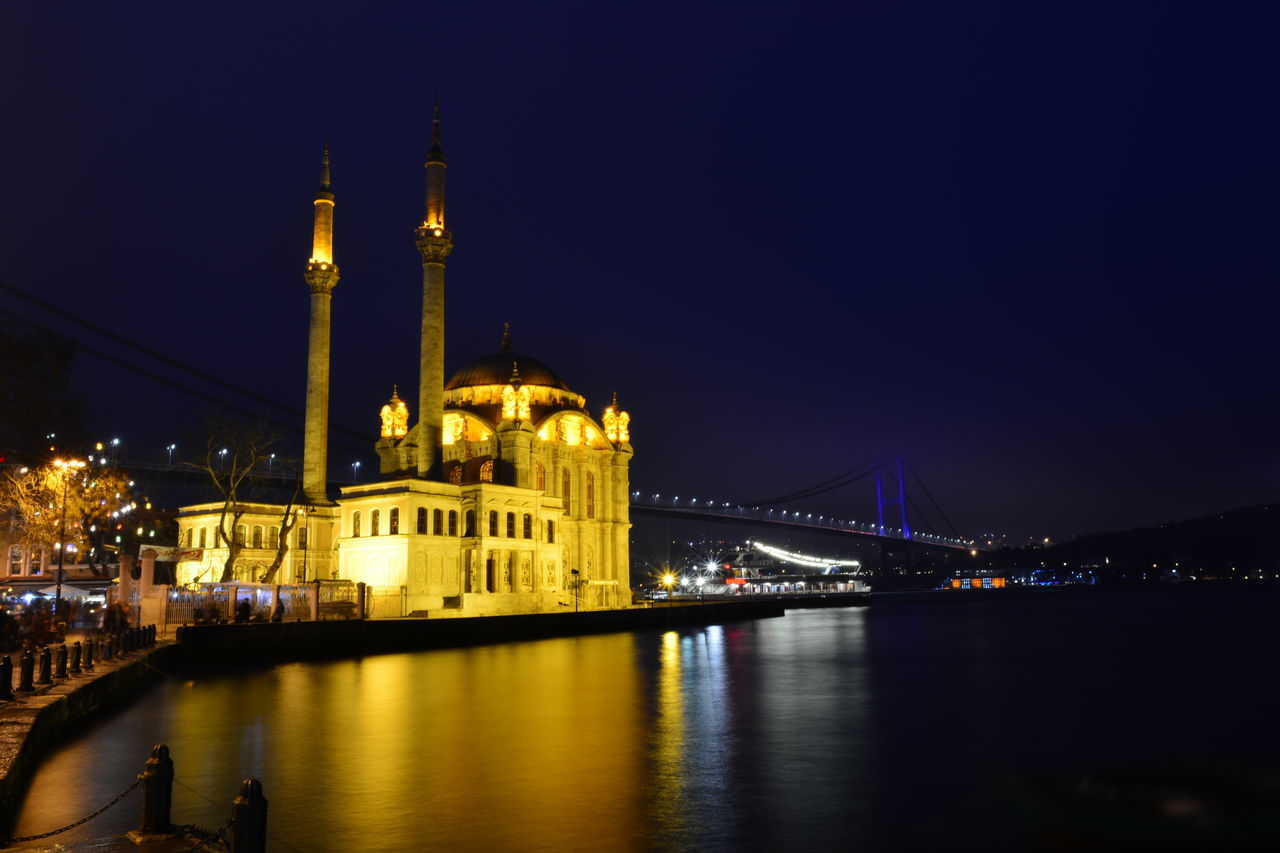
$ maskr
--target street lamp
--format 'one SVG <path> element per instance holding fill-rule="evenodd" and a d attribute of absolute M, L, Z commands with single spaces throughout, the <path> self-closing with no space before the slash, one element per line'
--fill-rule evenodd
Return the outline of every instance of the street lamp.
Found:
<path fill-rule="evenodd" d="M 61 471 L 62 485 L 62 500 L 60 526 L 58 561 L 53 619 L 56 626 L 61 607 L 61 595 L 64 570 L 64 560 L 66 548 L 66 506 L 69 469 L 76 470 L 83 468 L 86 463 L 81 460 L 70 460 L 54 459 L 54 465 Z"/>
<path fill-rule="evenodd" d="M 228 452 L 228 448 L 224 448 L 219 451 L 220 463 L 221 468 L 225 470 L 225 457 Z"/>
<path fill-rule="evenodd" d="M 168 456 L 168 464 L 170 468 L 172 465 L 172 459 L 173 453 L 176 448 L 176 444 L 172 443 L 167 445 L 165 449 L 167 450 Z"/>
<path fill-rule="evenodd" d="M 300 544 L 300 549 L 303 553 L 303 561 L 301 577 L 297 581 L 305 583 L 307 574 L 307 554 L 310 549 L 310 541 L 307 510 L 300 507 L 296 512 L 301 518 L 303 526 L 299 536 Z"/>
<path fill-rule="evenodd" d="M 358 474 L 358 470 L 361 465 L 361 461 L 354 461 L 351 465 L 353 473 L 352 478 L 352 483 L 357 482 Z"/>
<path fill-rule="evenodd" d="M 667 589 L 667 596 L 668 606 L 670 606 L 671 601 L 672 589 L 675 583 L 675 576 L 670 573 L 665 573 L 661 579 L 662 583 Z"/>
<path fill-rule="evenodd" d="M 268 458 L 268 462 L 269 476 L 271 472 L 274 460 L 276 453 L 270 453 Z"/>

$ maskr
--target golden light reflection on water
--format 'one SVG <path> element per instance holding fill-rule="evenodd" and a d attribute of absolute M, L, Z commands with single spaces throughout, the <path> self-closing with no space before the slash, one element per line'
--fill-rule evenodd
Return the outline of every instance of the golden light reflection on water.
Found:
<path fill-rule="evenodd" d="M 653 808 L 655 821 L 670 830 L 673 835 L 682 835 L 684 830 L 682 804 L 685 800 L 684 757 L 685 748 L 684 735 L 685 730 L 683 685 L 681 679 L 681 660 L 680 637 L 674 630 L 662 634 L 659 655 L 659 666 L 655 699 L 656 715 L 652 739 L 654 760 Z"/>
<path fill-rule="evenodd" d="M 123 714 L 94 728 L 92 739 L 54 754 L 40 770 L 21 818 L 19 833 L 39 832 L 83 816 L 129 784 L 155 741 L 169 744 L 176 766 L 174 820 L 216 827 L 224 822 L 241 778 L 258 776 L 270 801 L 270 833 L 287 849 L 330 850 L 609 850 L 690 849 L 711 837 L 729 841 L 737 815 L 734 731 L 750 702 L 729 680 L 736 656 L 747 654 L 743 628 L 711 628 L 684 633 L 609 635 L 369 658 L 352 662 L 288 665 L 236 678 L 199 678 L 193 685 L 167 684 Z M 68 840 L 118 833 L 137 825 L 137 802 L 121 806 Z"/>

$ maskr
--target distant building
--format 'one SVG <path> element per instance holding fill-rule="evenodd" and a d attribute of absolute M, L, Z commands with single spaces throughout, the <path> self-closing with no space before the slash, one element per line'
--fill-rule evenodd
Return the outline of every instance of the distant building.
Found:
<path fill-rule="evenodd" d="M 334 203 L 327 152 L 315 205 L 313 252 L 305 274 L 312 293 L 303 485 L 307 507 L 290 534 L 291 551 L 276 580 L 284 582 L 334 578 L 362 581 L 382 592 L 400 589 L 406 613 L 430 611 L 468 615 L 544 612 L 575 608 L 610 608 L 629 605 L 629 512 L 630 416 L 613 401 L 596 419 L 587 412 L 586 401 L 546 364 L 513 350 L 508 329 L 497 352 L 479 357 L 446 379 L 444 372 L 444 268 L 454 242 L 445 225 L 445 162 L 437 110 L 433 125 L 433 144 L 426 158 L 426 207 L 416 238 L 424 269 L 418 419 L 410 426 L 410 408 L 395 389 L 381 412 L 381 434 L 375 446 L 381 465 L 378 481 L 345 487 L 335 502 L 326 494 L 330 300 L 340 276 L 332 253 Z M 198 558 L 179 563 L 179 581 L 216 580 L 227 552 L 215 540 L 221 504 L 205 504 L 182 508 L 180 543 L 188 549 L 203 548 Z M 253 504 L 239 524 L 245 547 L 236 564 L 237 577 L 256 581 L 258 569 L 271 563 L 286 507 Z"/>

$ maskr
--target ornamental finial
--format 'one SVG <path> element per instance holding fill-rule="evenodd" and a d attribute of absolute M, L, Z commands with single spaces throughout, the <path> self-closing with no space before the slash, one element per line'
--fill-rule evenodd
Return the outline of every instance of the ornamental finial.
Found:
<path fill-rule="evenodd" d="M 500 351 L 506 353 L 511 351 L 510 323 L 505 321 L 503 336 Z"/>

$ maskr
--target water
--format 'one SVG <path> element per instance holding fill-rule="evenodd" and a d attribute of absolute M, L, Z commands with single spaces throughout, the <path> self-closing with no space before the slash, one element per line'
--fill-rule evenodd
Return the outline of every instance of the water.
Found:
<path fill-rule="evenodd" d="M 1032 776 L 1175 766 L 1186 761 L 1280 765 L 1273 731 L 1276 690 L 1265 662 L 1276 650 L 1269 626 L 1280 597 L 1272 587 L 1200 587 L 1086 591 L 1021 598 L 945 593 L 925 602 L 881 599 L 870 609 L 792 611 L 784 618 L 673 632 L 643 632 L 366 658 L 362 661 L 288 665 L 240 676 L 164 682 L 48 757 L 30 788 L 15 834 L 40 832 L 79 818 L 127 787 L 155 742 L 169 743 L 176 764 L 175 819 L 220 827 L 242 777 L 257 776 L 269 799 L 273 850 L 656 850 L 1035 849 L 1007 783 Z M 120 833 L 137 825 L 139 802 L 136 796 L 59 841 Z"/>

